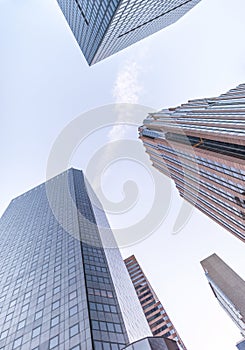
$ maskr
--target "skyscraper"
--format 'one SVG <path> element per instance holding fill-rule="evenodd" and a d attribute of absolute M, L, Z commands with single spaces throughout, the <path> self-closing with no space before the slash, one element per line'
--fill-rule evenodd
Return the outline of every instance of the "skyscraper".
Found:
<path fill-rule="evenodd" d="M 245 241 L 245 124 L 245 83 L 218 97 L 193 100 L 176 108 L 164 109 L 157 113 L 152 113 L 144 121 L 144 125 L 139 129 L 141 138 L 153 164 L 153 166 L 173 179 L 180 194 L 185 199 L 243 241 Z"/>
<path fill-rule="evenodd" d="M 10 350 L 15 349 L 42 350 L 54 349 L 65 350 L 109 350 L 120 349 L 128 344 L 151 334 L 122 258 L 119 251 L 113 243 L 113 236 L 108 225 L 105 214 L 101 208 L 97 206 L 94 194 L 79 170 L 70 169 L 18 197 L 12 201 L 0 220 L 0 349 Z"/>
<path fill-rule="evenodd" d="M 124 260 L 124 261 L 135 289 L 142 307 L 144 313 L 153 335 L 156 336 L 163 336 L 176 341 L 183 350 L 187 350 L 185 346 L 179 335 L 171 321 L 167 313 L 150 284 L 139 264 L 134 255 L 133 255 Z"/>
<path fill-rule="evenodd" d="M 238 275 L 221 259 L 215 254 L 214 254 L 200 262 L 204 270 L 212 291 L 222 307 L 228 314 L 238 327 L 245 339 L 245 281 Z"/>
<path fill-rule="evenodd" d="M 175 22 L 198 3 L 200 0 L 136 0 L 105 0 L 101 1 L 95 0 L 57 0 L 60 7 L 89 65 L 93 64 L 113 54 L 150 35 Z"/>
<path fill-rule="evenodd" d="M 240 341 L 237 345 L 236 345 L 239 350 L 245 350 L 245 340 Z"/>

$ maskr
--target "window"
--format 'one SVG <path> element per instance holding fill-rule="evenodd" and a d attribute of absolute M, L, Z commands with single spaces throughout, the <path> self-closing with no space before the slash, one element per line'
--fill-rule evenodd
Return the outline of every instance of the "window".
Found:
<path fill-rule="evenodd" d="M 111 323 L 107 323 L 107 327 L 109 332 L 114 332 L 114 325 Z M 99 326 L 102 326 L 103 322 L 102 324 Z"/>
<path fill-rule="evenodd" d="M 61 264 L 60 264 L 56 266 L 55 265 L 54 271 L 56 272 L 60 270 L 61 270 Z"/>
<path fill-rule="evenodd" d="M 5 300 L 6 296 L 5 294 L 4 297 L 3 295 L 0 299 L 0 302 L 3 302 Z M 13 292 L 13 294 L 14 294 L 14 293 Z"/>
<path fill-rule="evenodd" d="M 58 346 L 59 342 L 59 337 L 58 335 L 50 339 L 49 344 L 49 349 L 53 349 L 54 347 Z"/>
<path fill-rule="evenodd" d="M 71 300 L 75 298 L 76 296 L 77 298 L 77 291 L 76 290 L 70 293 L 69 294 L 69 300 Z"/>
<path fill-rule="evenodd" d="M 35 316 L 35 320 L 36 320 L 42 317 L 43 313 L 43 310 L 39 310 L 41 311 L 36 312 Z"/>
<path fill-rule="evenodd" d="M 30 303 L 26 304 L 22 307 L 21 312 L 22 313 L 28 310 L 29 308 L 29 304 Z"/>
<path fill-rule="evenodd" d="M 73 267 L 69 268 L 68 273 L 70 274 L 76 271 L 76 267 L 75 266 L 71 266 Z"/>
<path fill-rule="evenodd" d="M 80 350 L 80 345 L 76 345 L 76 346 L 70 349 L 71 350 Z"/>
<path fill-rule="evenodd" d="M 69 336 L 72 337 L 79 333 L 79 324 L 75 324 L 75 325 L 69 328 Z"/>
<path fill-rule="evenodd" d="M 36 336 L 40 335 L 41 331 L 41 326 L 37 326 L 39 327 L 34 328 L 32 332 L 32 338 L 36 337 Z"/>
<path fill-rule="evenodd" d="M 72 307 L 69 309 L 69 315 L 70 317 L 78 313 L 78 306 L 76 305 Z"/>
<path fill-rule="evenodd" d="M 10 321 L 8 320 L 12 319 L 14 313 L 13 312 L 9 314 L 8 314 L 5 319 L 5 322 Z"/>
<path fill-rule="evenodd" d="M 60 305 L 60 300 L 58 300 L 52 303 L 52 310 L 53 310 L 57 309 Z"/>
<path fill-rule="evenodd" d="M 25 320 L 23 320 L 19 322 L 17 326 L 17 330 L 18 330 L 24 327 L 25 325 Z"/>
<path fill-rule="evenodd" d="M 30 291 L 26 293 L 25 292 L 24 299 L 25 299 L 29 298 L 31 295 L 31 291 Z"/>
<path fill-rule="evenodd" d="M 38 303 L 43 302 L 45 299 L 45 295 L 42 295 L 38 297 L 37 302 Z"/>
<path fill-rule="evenodd" d="M 58 282 L 58 280 L 59 282 L 61 278 L 61 274 L 58 274 L 58 275 L 54 277 L 54 283 Z"/>
<path fill-rule="evenodd" d="M 95 330 L 99 330 L 99 322 L 97 321 L 92 321 L 92 328 Z"/>
<path fill-rule="evenodd" d="M 76 283 L 76 278 L 74 277 L 70 279 L 69 280 L 68 282 L 69 286 L 70 286 Z"/>
<path fill-rule="evenodd" d="M 72 264 L 70 263 L 75 262 L 75 257 L 72 257 L 68 259 L 68 264 Z"/>
<path fill-rule="evenodd" d="M 3 291 L 9 290 L 8 289 L 10 284 L 6 285 L 5 285 L 2 290 Z"/>
<path fill-rule="evenodd" d="M 39 291 L 45 289 L 46 287 L 46 283 L 44 283 L 39 286 Z"/>
<path fill-rule="evenodd" d="M 59 315 L 54 317 L 51 319 L 51 327 L 53 327 L 57 325 L 58 324 L 60 320 L 60 316 Z"/>
<path fill-rule="evenodd" d="M 18 287 L 13 290 L 13 295 L 18 293 L 20 291 L 20 287 Z"/>
<path fill-rule="evenodd" d="M 49 263 L 45 263 L 42 268 L 42 270 L 46 269 L 47 267 L 48 269 Z"/>
<path fill-rule="evenodd" d="M 14 341 L 13 348 L 14 349 L 18 348 L 17 347 L 21 346 L 22 342 L 22 338 L 24 338 L 22 336 L 18 338 Z"/>
<path fill-rule="evenodd" d="M 117 333 L 121 333 L 122 332 L 121 325 L 119 324 L 114 324 L 115 330 Z"/>
<path fill-rule="evenodd" d="M 102 350 L 102 346 L 101 342 L 95 342 L 95 350 Z"/>
<path fill-rule="evenodd" d="M 14 300 L 13 300 L 10 302 L 9 307 L 12 307 L 16 305 L 17 299 L 16 299 Z"/>
<path fill-rule="evenodd" d="M 0 336 L 0 340 L 1 340 L 7 337 L 8 331 L 9 330 L 6 330 L 2 332 Z"/>
<path fill-rule="evenodd" d="M 57 294 L 59 291 L 60 293 L 61 287 L 62 286 L 58 286 L 54 288 L 53 293 L 53 294 Z"/>
<path fill-rule="evenodd" d="M 98 321 L 94 321 L 93 319 L 92 323 L 92 327 L 94 330 L 98 330 L 111 332 L 116 333 L 122 333 L 121 325 L 116 323 Z"/>

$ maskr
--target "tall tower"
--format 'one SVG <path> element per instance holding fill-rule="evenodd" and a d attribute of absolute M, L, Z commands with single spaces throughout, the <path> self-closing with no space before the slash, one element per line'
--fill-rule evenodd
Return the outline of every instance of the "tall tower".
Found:
<path fill-rule="evenodd" d="M 239 349 L 237 350 L 245 350 L 245 339 L 241 341 L 235 346 Z"/>
<path fill-rule="evenodd" d="M 97 206 L 95 196 L 80 170 L 70 169 L 18 197 L 12 201 L 0 220 L 0 348 L 7 350 L 14 349 L 47 350 L 51 349 L 68 350 L 109 350 L 120 349 L 130 343 L 151 334 L 122 258 L 113 241 L 113 237 L 103 210 Z M 129 312 L 129 308 L 134 316 Z"/>
<path fill-rule="evenodd" d="M 135 289 L 140 302 L 144 313 L 150 328 L 153 336 L 163 336 L 170 339 L 174 339 L 179 345 L 181 349 L 186 350 L 185 346 L 179 335 L 171 321 L 167 313 L 150 284 L 142 269 L 139 264 L 134 255 L 133 255 L 124 260 L 126 266 Z"/>
<path fill-rule="evenodd" d="M 245 241 L 245 121 L 245 83 L 218 97 L 193 100 L 176 108 L 165 109 L 149 115 L 144 121 L 144 125 L 139 129 L 141 138 L 154 166 L 160 171 L 173 179 L 180 194 L 185 199 L 243 241 Z"/>
<path fill-rule="evenodd" d="M 167 0 L 105 0 L 101 1 L 89 0 L 57 0 L 60 7 L 89 65 L 93 64 L 127 47 L 175 22 L 197 4 L 201 0 L 175 0 L 171 1 Z"/>
<path fill-rule="evenodd" d="M 245 281 L 238 275 L 221 259 L 215 254 L 214 254 L 200 262 L 204 270 L 212 291 L 222 307 L 228 314 L 238 327 L 245 339 Z"/>

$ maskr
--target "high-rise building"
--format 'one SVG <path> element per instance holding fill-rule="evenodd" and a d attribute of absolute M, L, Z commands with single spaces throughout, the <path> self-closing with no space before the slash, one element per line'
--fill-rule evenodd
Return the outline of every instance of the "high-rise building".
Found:
<path fill-rule="evenodd" d="M 9 350 L 15 349 L 44 350 L 52 349 L 63 350 L 116 350 L 151 334 L 123 260 L 113 240 L 113 235 L 109 227 L 104 211 L 97 205 L 95 196 L 80 170 L 70 169 L 18 197 L 12 201 L 0 220 L 0 349 Z"/>
<path fill-rule="evenodd" d="M 245 340 L 243 340 L 239 342 L 236 346 L 239 350 L 245 350 Z"/>
<path fill-rule="evenodd" d="M 57 0 L 60 7 L 89 65 L 93 64 L 127 47 L 175 22 L 197 4 L 200 0 L 136 0 L 105 0 L 101 1 L 95 0 Z"/>
<path fill-rule="evenodd" d="M 163 336 L 176 341 L 179 345 L 181 349 L 186 350 L 185 346 L 169 317 L 167 313 L 157 296 L 139 264 L 134 255 L 133 255 L 124 260 L 124 261 L 138 297 L 144 313 L 150 328 L 153 336 Z"/>
<path fill-rule="evenodd" d="M 235 272 L 221 259 L 215 254 L 214 254 L 200 262 L 204 270 L 212 291 L 222 307 L 228 314 L 238 327 L 245 339 L 245 281 Z"/>
<path fill-rule="evenodd" d="M 245 241 L 245 119 L 245 83 L 218 97 L 193 100 L 176 108 L 164 109 L 157 113 L 151 113 L 144 121 L 144 125 L 139 129 L 141 138 L 155 168 L 173 179 L 181 196 L 211 218 L 243 241 Z"/>

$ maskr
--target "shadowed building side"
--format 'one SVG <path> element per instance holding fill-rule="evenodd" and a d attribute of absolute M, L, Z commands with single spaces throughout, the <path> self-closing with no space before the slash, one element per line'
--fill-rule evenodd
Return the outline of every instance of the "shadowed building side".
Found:
<path fill-rule="evenodd" d="M 219 302 L 222 307 L 227 313 L 240 330 L 245 339 L 245 281 L 234 271 L 221 259 L 215 254 L 214 254 L 209 257 L 200 262 L 201 263 L 210 286 L 215 296 Z"/>

